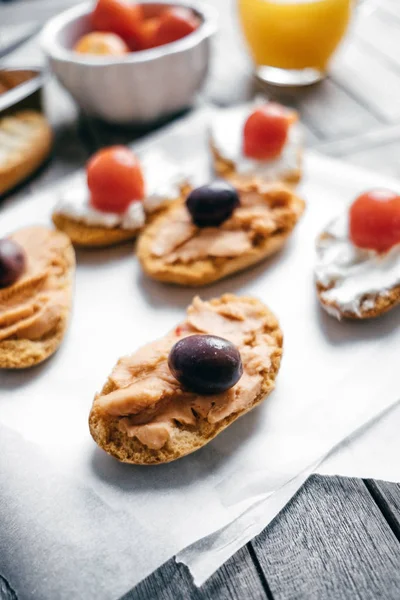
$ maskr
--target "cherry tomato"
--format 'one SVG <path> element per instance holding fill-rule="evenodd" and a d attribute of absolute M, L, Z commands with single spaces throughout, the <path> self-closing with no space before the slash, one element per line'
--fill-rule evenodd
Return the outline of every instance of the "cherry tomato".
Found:
<path fill-rule="evenodd" d="M 138 35 L 142 18 L 142 6 L 130 3 L 126 0 L 98 0 L 91 17 L 91 22 L 94 29 L 98 31 L 103 31 L 112 32 L 120 36 L 129 44 L 133 43 L 138 39 Z"/>
<path fill-rule="evenodd" d="M 388 250 L 393 246 L 400 243 L 400 195 L 390 190 L 379 189 L 366 192 L 358 197 L 353 203 L 350 209 L 349 231 L 352 242 L 358 247 L 375 250 L 379 252 L 384 252 Z"/>
<path fill-rule="evenodd" d="M 294 118 L 295 113 L 276 103 L 269 103 L 264 106 L 257 108 L 247 119 L 244 126 L 243 135 L 243 152 L 247 157 L 259 160 L 267 160 L 277 158 L 281 153 L 287 139 L 289 127 Z"/>
<path fill-rule="evenodd" d="M 153 47 L 155 42 L 155 37 L 160 25 L 160 17 L 154 17 L 152 18 L 148 18 L 143 20 L 140 28 L 137 46 L 137 50 L 142 50 L 149 49 Z"/>
<path fill-rule="evenodd" d="M 200 23 L 198 17 L 189 9 L 182 7 L 176 7 L 164 11 L 161 16 L 159 26 L 154 35 L 153 47 L 160 46 L 166 44 L 171 43 L 180 39 L 191 33 L 197 29 Z"/>
<path fill-rule="evenodd" d="M 144 179 L 139 161 L 133 152 L 125 146 L 113 146 L 99 151 L 87 162 L 87 181 L 91 196 L 91 205 L 101 211 L 123 213 L 132 202 L 143 198 L 145 191 Z"/>
<path fill-rule="evenodd" d="M 129 52 L 129 48 L 121 37 L 113 33 L 97 32 L 94 32 L 87 34 L 80 38 L 74 47 L 75 52 L 98 55 L 112 55 L 116 56 L 125 54 Z"/>

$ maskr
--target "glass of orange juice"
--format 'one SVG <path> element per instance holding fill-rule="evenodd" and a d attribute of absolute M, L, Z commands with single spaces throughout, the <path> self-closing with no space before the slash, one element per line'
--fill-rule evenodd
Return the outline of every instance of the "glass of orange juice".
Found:
<path fill-rule="evenodd" d="M 345 34 L 350 20 L 353 0 L 238 0 L 240 22 L 259 77 L 265 81 L 277 85 L 307 85 L 324 78 L 329 60 Z"/>

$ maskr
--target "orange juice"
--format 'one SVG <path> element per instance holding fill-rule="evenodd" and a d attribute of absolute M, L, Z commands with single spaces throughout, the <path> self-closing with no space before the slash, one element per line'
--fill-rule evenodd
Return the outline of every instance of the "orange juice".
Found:
<path fill-rule="evenodd" d="M 330 58 L 343 36 L 349 23 L 352 5 L 352 0 L 239 0 L 239 12 L 242 28 L 253 58 L 256 65 L 265 65 L 285 69 L 297 69 L 313 68 L 320 71 L 324 71 Z"/>

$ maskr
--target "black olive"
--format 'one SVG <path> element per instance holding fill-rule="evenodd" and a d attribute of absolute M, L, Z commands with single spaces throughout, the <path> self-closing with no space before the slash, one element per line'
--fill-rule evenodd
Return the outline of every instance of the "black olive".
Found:
<path fill-rule="evenodd" d="M 203 395 L 216 394 L 224 392 L 236 384 L 242 375 L 243 369 L 240 353 L 236 347 L 229 341 L 221 337 L 210 335 L 191 335 L 180 340 L 173 346 L 169 354 L 168 365 L 175 378 L 188 390 Z"/>
<path fill-rule="evenodd" d="M 11 285 L 17 281 L 21 276 L 25 269 L 26 262 L 24 250 L 19 244 L 10 239 L 5 238 L 0 240 L 0 289 Z"/>
<path fill-rule="evenodd" d="M 194 189 L 187 197 L 186 204 L 195 225 L 199 227 L 209 227 L 218 226 L 232 215 L 233 211 L 240 203 L 238 192 L 233 186 L 226 182 L 218 180 L 212 183 Z"/>

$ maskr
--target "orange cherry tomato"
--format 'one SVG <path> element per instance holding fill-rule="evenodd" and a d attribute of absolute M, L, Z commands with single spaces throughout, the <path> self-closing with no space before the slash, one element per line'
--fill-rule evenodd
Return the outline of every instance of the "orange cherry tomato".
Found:
<path fill-rule="evenodd" d="M 193 32 L 198 28 L 200 21 L 192 10 L 182 7 L 177 7 L 175 8 L 167 9 L 161 14 L 159 26 L 154 35 L 153 47 L 164 45 L 178 40 Z"/>
<path fill-rule="evenodd" d="M 247 119 L 244 126 L 243 135 L 243 152 L 247 157 L 259 160 L 268 160 L 276 158 L 280 155 L 287 140 L 289 127 L 294 118 L 295 113 L 276 103 L 269 103 L 264 106 L 257 108 Z"/>
<path fill-rule="evenodd" d="M 93 32 L 88 34 L 87 34 L 80 38 L 74 47 L 74 50 L 79 53 L 99 55 L 112 55 L 116 56 L 125 54 L 129 52 L 129 48 L 121 37 L 114 33 L 98 32 Z"/>
<path fill-rule="evenodd" d="M 91 17 L 91 22 L 94 29 L 98 31 L 105 31 L 112 32 L 120 36 L 129 44 L 134 43 L 138 38 L 141 21 L 143 17 L 142 8 L 139 4 L 132 4 L 126 0 L 98 0 Z"/>
<path fill-rule="evenodd" d="M 88 162 L 86 167 L 87 175 L 87 181 L 91 196 L 90 201 L 92 206 L 100 211 L 107 212 L 123 213 L 132 202 L 140 200 L 144 197 L 145 187 L 141 166 L 135 154 L 128 148 L 124 146 L 114 146 L 99 150 Z"/>
<path fill-rule="evenodd" d="M 139 33 L 137 47 L 138 50 L 142 50 L 149 49 L 154 47 L 155 39 L 156 34 L 159 28 L 160 22 L 160 17 L 155 17 L 151 18 L 147 18 L 142 21 Z"/>
<path fill-rule="evenodd" d="M 349 230 L 350 238 L 355 245 L 361 248 L 371 249 L 381 252 L 386 252 L 393 246 L 400 243 L 400 195 L 392 191 L 383 189 L 367 191 L 361 195 L 355 200 L 350 208 Z"/>

